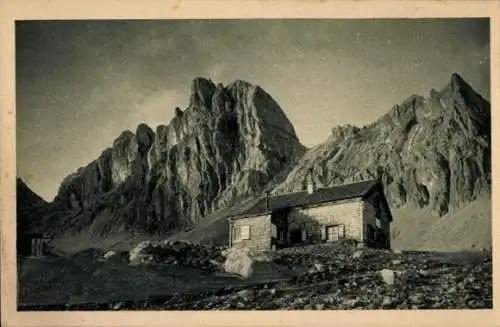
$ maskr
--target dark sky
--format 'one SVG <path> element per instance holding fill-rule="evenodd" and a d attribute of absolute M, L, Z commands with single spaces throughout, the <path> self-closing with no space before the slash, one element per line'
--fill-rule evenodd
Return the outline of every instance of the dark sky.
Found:
<path fill-rule="evenodd" d="M 64 177 L 97 157 L 125 128 L 134 131 L 138 123 L 145 122 L 152 127 L 170 122 L 176 105 L 184 109 L 188 102 L 190 83 L 194 77 L 203 76 L 225 84 L 235 79 L 243 79 L 262 86 L 282 107 L 294 125 L 301 141 L 308 146 L 324 142 L 334 126 L 345 123 L 363 125 L 372 121 L 412 94 L 428 95 L 430 88 L 442 88 L 449 80 L 452 73 L 456 71 L 489 101 L 490 97 L 489 21 L 484 19 L 394 20 L 379 19 L 375 20 L 247 20 L 211 21 L 207 20 L 183 21 L 46 21 L 16 22 L 17 172 L 42 198 L 52 199 Z"/>

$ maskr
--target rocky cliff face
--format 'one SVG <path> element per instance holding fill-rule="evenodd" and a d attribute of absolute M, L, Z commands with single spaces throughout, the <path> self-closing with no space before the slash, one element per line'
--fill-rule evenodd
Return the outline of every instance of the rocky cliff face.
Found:
<path fill-rule="evenodd" d="M 347 125 L 334 128 L 331 135 L 326 142 L 308 151 L 282 184 L 276 187 L 275 192 L 280 193 L 304 189 L 307 175 L 312 168 L 313 178 L 318 187 L 335 185 L 353 181 L 375 178 L 381 178 L 385 186 L 386 193 L 393 209 L 408 204 L 427 208 L 440 216 L 459 208 L 483 194 L 488 194 L 490 190 L 491 159 L 490 126 L 490 104 L 479 95 L 457 74 L 453 74 L 449 83 L 440 91 L 432 90 L 429 96 L 425 97 L 414 95 L 394 107 L 385 115 L 375 122 L 362 128 Z"/>
<path fill-rule="evenodd" d="M 56 209 L 46 220 L 47 226 L 58 231 L 89 229 L 101 234 L 130 230 L 149 233 L 163 232 L 191 226 L 215 209 L 230 205 L 234 200 L 260 191 L 275 175 L 294 162 L 305 152 L 297 137 L 294 128 L 277 103 L 261 87 L 239 80 L 225 86 L 200 77 L 192 81 L 189 107 L 184 110 L 175 107 L 175 116 L 168 125 L 160 125 L 154 130 L 144 124 L 140 124 L 135 132 L 125 131 L 96 160 L 64 179 L 53 204 Z"/>

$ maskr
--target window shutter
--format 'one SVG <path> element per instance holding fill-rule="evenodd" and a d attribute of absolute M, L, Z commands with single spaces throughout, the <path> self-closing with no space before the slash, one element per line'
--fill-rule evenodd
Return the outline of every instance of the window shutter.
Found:
<path fill-rule="evenodd" d="M 302 229 L 302 241 L 305 241 L 307 238 L 307 231 L 306 229 Z"/>
<path fill-rule="evenodd" d="M 321 226 L 320 228 L 321 236 L 321 240 L 326 240 L 326 233 L 327 227 L 325 226 Z"/>
<path fill-rule="evenodd" d="M 239 227 L 233 227 L 233 236 L 232 234 L 233 241 L 239 241 L 241 238 L 241 228 Z"/>
<path fill-rule="evenodd" d="M 246 240 L 250 239 L 250 226 L 246 225 L 248 226 L 242 226 L 241 231 L 241 239 Z"/>
<path fill-rule="evenodd" d="M 339 238 L 343 238 L 341 239 L 345 238 L 345 225 L 339 225 Z"/>
<path fill-rule="evenodd" d="M 276 225 L 272 224 L 271 225 L 271 233 L 272 237 L 277 238 L 277 229 Z"/>

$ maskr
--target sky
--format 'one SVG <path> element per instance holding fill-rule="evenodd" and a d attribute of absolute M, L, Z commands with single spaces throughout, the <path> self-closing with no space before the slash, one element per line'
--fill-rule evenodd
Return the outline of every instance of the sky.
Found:
<path fill-rule="evenodd" d="M 135 130 L 138 124 L 144 122 L 154 129 L 157 125 L 169 123 L 177 106 L 183 109 L 188 105 L 191 81 L 196 77 L 204 77 L 226 84 L 236 79 L 242 79 L 261 86 L 278 102 L 295 127 L 298 136 L 304 145 L 312 146 L 325 141 L 334 127 L 343 124 L 362 126 L 375 120 L 412 94 L 427 96 L 431 88 L 440 89 L 449 82 L 452 72 L 457 72 L 485 98 L 490 99 L 490 70 L 489 19 L 483 19 L 375 19 L 354 19 L 288 20 L 155 20 L 103 21 L 25 21 L 16 23 L 16 114 L 17 174 L 38 194 L 49 201 L 53 199 L 63 178 L 96 158 L 125 129 Z"/>

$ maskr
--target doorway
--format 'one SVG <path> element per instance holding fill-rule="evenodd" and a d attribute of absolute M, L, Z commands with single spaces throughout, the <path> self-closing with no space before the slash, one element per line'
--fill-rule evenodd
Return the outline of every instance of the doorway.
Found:
<path fill-rule="evenodd" d="M 295 229 L 290 231 L 290 243 L 293 244 L 301 243 L 302 241 L 302 233 L 301 229 Z"/>
<path fill-rule="evenodd" d="M 327 232 L 327 241 L 331 242 L 335 242 L 345 237 L 344 233 L 345 235 L 344 225 L 333 225 L 335 226 L 331 226 L 327 227 L 326 234 Z"/>

